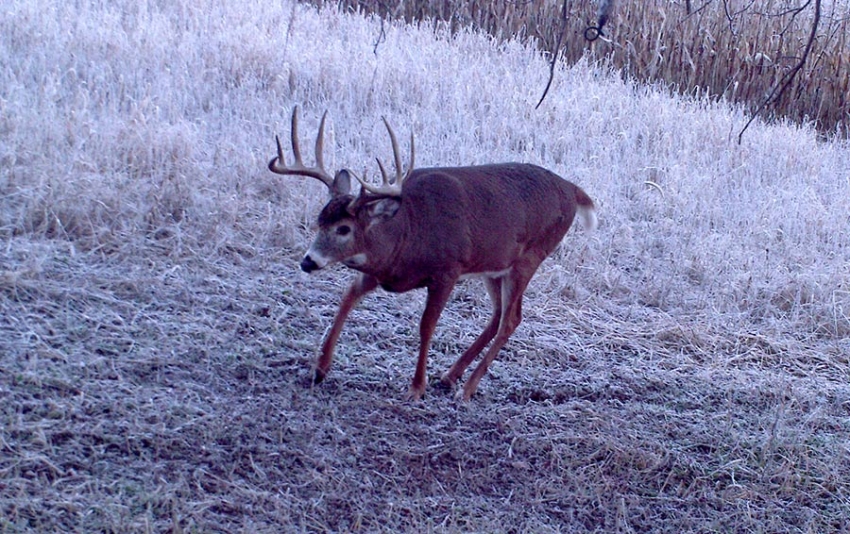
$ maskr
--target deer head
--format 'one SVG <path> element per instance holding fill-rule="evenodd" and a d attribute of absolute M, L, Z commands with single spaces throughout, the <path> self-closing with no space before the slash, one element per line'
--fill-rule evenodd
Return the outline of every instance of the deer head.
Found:
<path fill-rule="evenodd" d="M 291 143 L 295 161 L 293 165 L 286 165 L 280 141 L 276 136 L 278 156 L 270 161 L 268 169 L 278 174 L 308 176 L 319 180 L 328 187 L 331 198 L 318 216 L 319 233 L 301 263 L 301 269 L 308 273 L 338 262 L 352 268 L 364 267 L 369 261 L 369 252 L 382 252 L 367 239 L 368 232 L 374 225 L 392 218 L 400 208 L 403 182 L 412 173 L 415 156 L 413 136 L 411 135 L 410 163 L 406 174 L 402 174 L 402 165 L 396 136 L 387 119 L 383 119 L 391 140 L 396 171 L 396 176 L 389 177 L 381 161 L 377 160 L 382 177 L 382 186 L 372 186 L 347 169 L 339 170 L 332 179 L 323 164 L 323 147 L 324 129 L 327 112 L 322 117 L 315 147 L 316 167 L 306 167 L 303 162 L 298 139 L 298 107 L 294 107 L 291 125 Z M 352 175 L 361 185 L 361 194 L 357 198 L 351 194 L 351 179 Z"/>

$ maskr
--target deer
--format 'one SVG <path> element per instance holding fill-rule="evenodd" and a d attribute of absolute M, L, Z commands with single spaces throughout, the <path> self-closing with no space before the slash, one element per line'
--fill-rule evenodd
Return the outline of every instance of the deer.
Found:
<path fill-rule="evenodd" d="M 467 368 L 489 344 L 485 354 L 462 388 L 462 399 L 469 402 L 492 362 L 522 321 L 522 298 L 529 282 L 541 264 L 561 242 L 578 213 L 587 229 L 591 230 L 598 225 L 594 203 L 583 189 L 542 167 L 526 163 L 505 163 L 458 167 L 414 168 L 414 137 L 411 131 L 409 165 L 403 174 L 397 138 L 386 117 L 382 118 L 389 134 L 396 174 L 390 177 L 380 159 L 376 160 L 383 180 L 380 186 L 371 184 L 348 169 L 339 170 L 333 177 L 325 170 L 323 159 L 324 132 L 327 110 L 321 118 L 315 145 L 315 166 L 308 167 L 303 163 L 298 137 L 298 105 L 292 112 L 290 134 L 294 163 L 286 164 L 280 138 L 276 135 L 277 154 L 267 166 L 275 174 L 311 177 L 324 183 L 331 196 L 317 217 L 317 235 L 299 265 L 304 272 L 311 273 L 337 263 L 359 272 L 345 292 L 312 370 L 312 384 L 320 384 L 330 371 L 336 346 L 346 319 L 362 298 L 380 286 L 384 291 L 401 293 L 424 287 L 428 293 L 419 326 L 419 350 L 415 371 L 406 399 L 418 402 L 426 392 L 427 359 L 436 324 L 455 286 L 462 278 L 482 277 L 492 304 L 492 313 L 484 330 L 440 378 L 440 384 L 453 391 Z M 352 176 L 360 183 L 359 195 L 352 194 Z"/>

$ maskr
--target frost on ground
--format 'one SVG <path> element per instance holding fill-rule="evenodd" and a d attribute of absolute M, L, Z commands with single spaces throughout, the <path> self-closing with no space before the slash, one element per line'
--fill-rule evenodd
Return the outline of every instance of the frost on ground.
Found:
<path fill-rule="evenodd" d="M 838 531 L 850 529 L 850 385 L 850 248 L 850 152 L 842 142 L 818 142 L 812 130 L 785 125 L 752 127 L 738 146 L 734 134 L 747 118 L 719 104 L 683 100 L 620 81 L 589 64 L 561 70 L 542 110 L 532 108 L 548 73 L 545 61 L 518 43 L 499 44 L 477 34 L 446 35 L 390 24 L 375 55 L 379 21 L 284 3 L 261 11 L 252 5 L 134 2 L 65 4 L 45 0 L 11 3 L 0 15 L 0 237 L 0 527 L 5 531 L 543 531 Z M 327 167 L 376 170 L 371 162 L 390 153 L 380 117 L 386 114 L 398 132 L 414 130 L 419 165 L 451 165 L 516 160 L 542 164 L 584 187 L 600 206 L 598 231 L 573 230 L 532 281 L 523 304 L 525 319 L 468 405 L 432 387 L 421 404 L 401 401 L 412 376 L 423 294 L 372 295 L 351 315 L 328 380 L 311 389 L 308 378 L 313 358 L 351 273 L 341 267 L 309 277 L 297 269 L 326 192 L 311 180 L 275 177 L 264 168 L 295 104 L 302 104 L 304 146 L 309 146 L 323 109 L 329 109 Z M 458 287 L 438 326 L 428 372 L 435 380 L 479 333 L 490 311 L 482 284 L 469 280 Z"/>

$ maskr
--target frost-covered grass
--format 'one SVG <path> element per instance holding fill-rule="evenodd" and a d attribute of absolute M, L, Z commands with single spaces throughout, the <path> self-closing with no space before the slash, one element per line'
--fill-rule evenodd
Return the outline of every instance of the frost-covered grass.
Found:
<path fill-rule="evenodd" d="M 324 194 L 316 185 L 269 176 L 263 165 L 272 153 L 272 134 L 286 130 L 291 107 L 303 105 L 305 136 L 314 135 L 316 119 L 328 108 L 331 118 L 329 166 L 374 170 L 374 156 L 388 151 L 380 116 L 387 115 L 401 132 L 411 128 L 417 137 L 419 165 L 453 165 L 510 160 L 537 162 L 586 187 L 602 206 L 603 231 L 593 238 L 590 272 L 575 282 L 603 302 L 646 304 L 679 313 L 705 313 L 727 325 L 732 318 L 773 328 L 830 337 L 848 335 L 847 251 L 850 195 L 850 157 L 844 144 L 819 144 L 813 131 L 790 126 L 753 129 L 739 146 L 732 140 L 745 118 L 725 107 L 674 98 L 656 89 L 635 87 L 584 64 L 559 72 L 553 94 L 539 112 L 531 105 L 545 82 L 546 66 L 533 50 L 512 43 L 496 46 L 483 35 L 435 36 L 429 31 L 390 26 L 374 54 L 379 28 L 375 21 L 283 5 L 258 7 L 140 3 L 124 6 L 13 4 L 4 15 L 3 132 L 3 234 L 65 237 L 84 249 L 119 247 L 139 236 L 183 234 L 206 244 L 235 241 L 244 246 L 302 246 L 307 236 L 296 228 L 312 217 Z M 572 239 L 570 247 L 583 247 L 585 239 Z"/>
<path fill-rule="evenodd" d="M 0 396 L 6 400 L 0 427 L 0 524 L 4 530 L 162 530 L 174 521 L 202 530 L 362 529 L 568 530 L 652 525 L 664 511 L 674 531 L 744 527 L 778 531 L 847 527 L 850 459 L 838 436 L 847 434 L 850 367 L 850 146 L 818 142 L 816 132 L 802 127 L 753 125 L 738 146 L 735 137 L 747 118 L 737 110 L 625 82 L 587 63 L 559 69 L 543 107 L 533 109 L 548 76 L 547 63 L 531 48 L 466 32 L 454 36 L 281 1 L 277 3 L 12 1 L 0 9 Z M 524 305 L 525 320 L 468 409 L 431 394 L 423 407 L 396 403 L 411 376 L 421 295 L 373 296 L 353 315 L 329 381 L 312 392 L 303 385 L 312 358 L 349 273 L 342 268 L 308 277 L 297 270 L 326 190 L 315 180 L 274 176 L 265 167 L 296 103 L 302 107 L 302 146 L 310 147 L 322 111 L 329 110 L 326 165 L 376 173 L 374 158 L 388 159 L 389 143 L 379 117 L 386 116 L 403 139 L 415 132 L 417 166 L 456 165 L 514 160 L 542 164 L 583 187 L 600 206 L 597 232 L 573 231 L 532 282 Z M 483 327 L 488 307 L 482 287 L 463 284 L 439 326 L 429 373 L 441 372 Z M 661 418 L 688 432 L 657 427 Z M 462 469 L 479 477 L 473 488 Z"/>

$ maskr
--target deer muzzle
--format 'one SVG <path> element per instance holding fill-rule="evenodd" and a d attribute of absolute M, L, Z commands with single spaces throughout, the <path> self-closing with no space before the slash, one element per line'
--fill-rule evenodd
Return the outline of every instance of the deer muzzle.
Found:
<path fill-rule="evenodd" d="M 309 273 L 321 269 L 320 265 L 315 262 L 308 253 L 303 259 L 300 264 L 302 271 Z"/>

